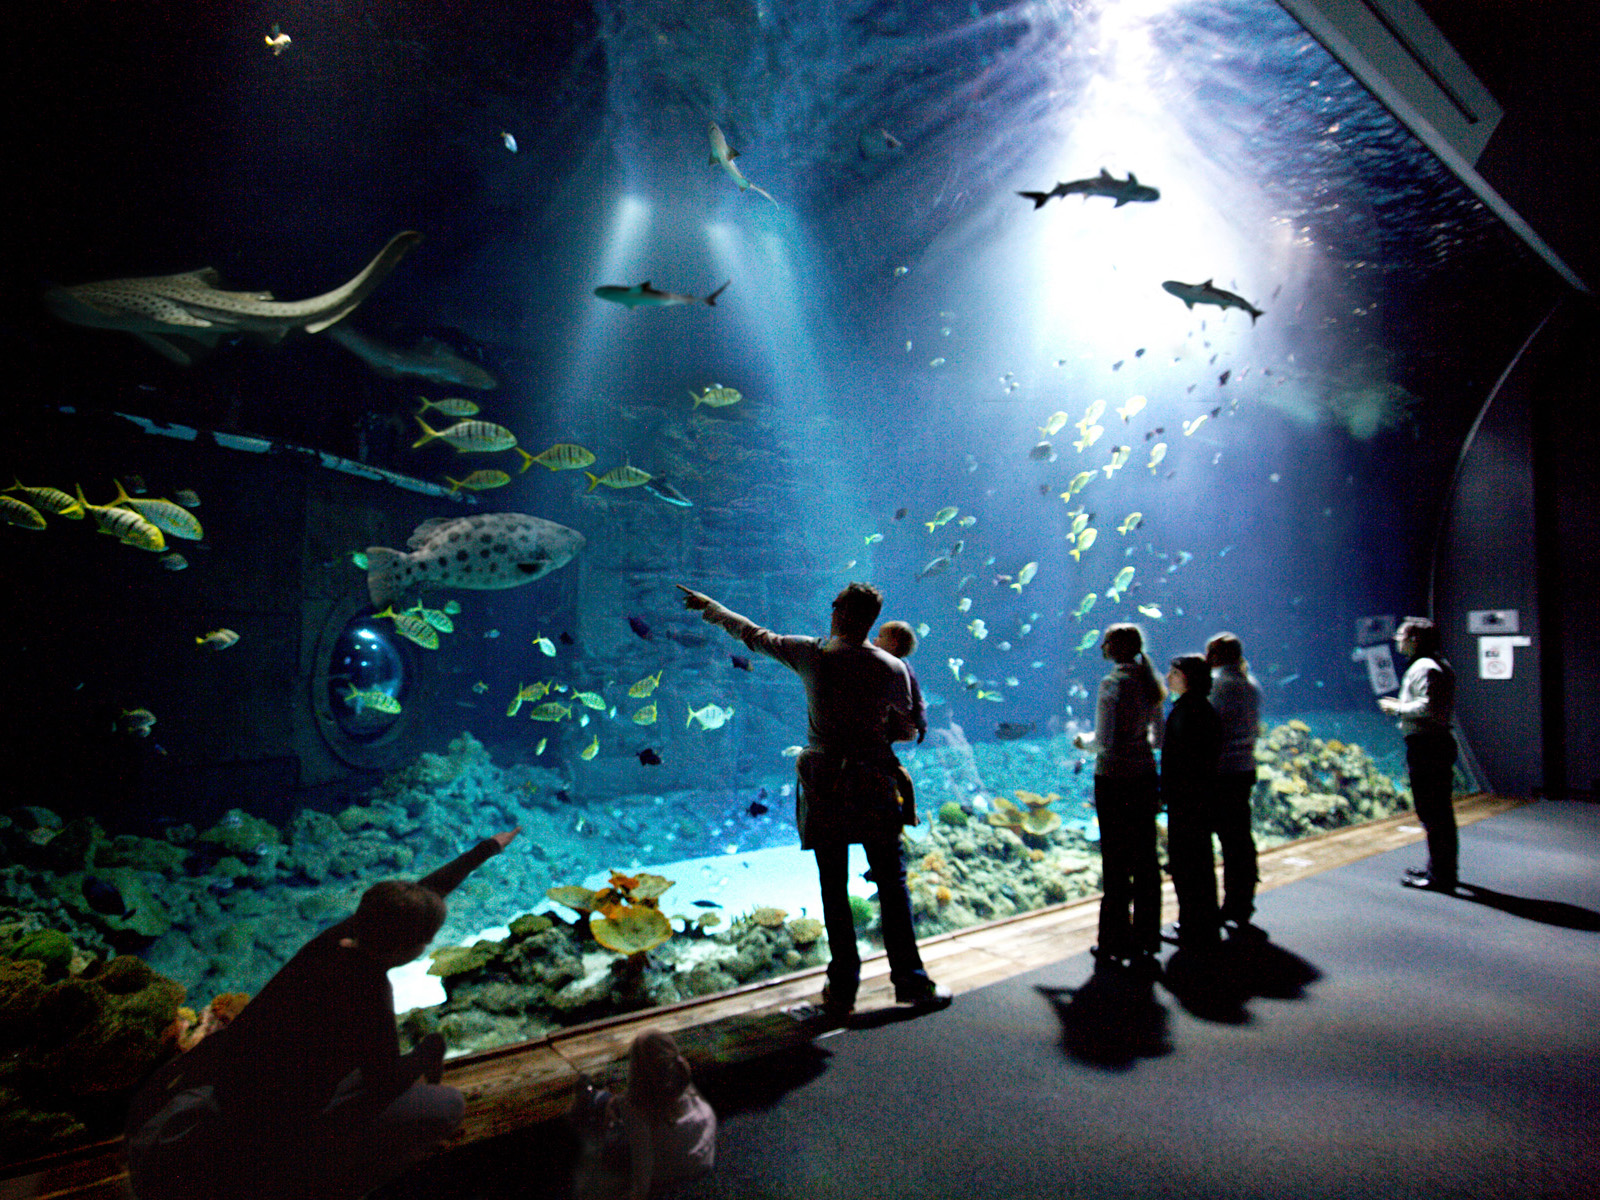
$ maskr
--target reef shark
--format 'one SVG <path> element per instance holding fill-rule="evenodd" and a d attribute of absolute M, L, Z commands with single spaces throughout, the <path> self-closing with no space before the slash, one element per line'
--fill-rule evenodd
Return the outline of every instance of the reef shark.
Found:
<path fill-rule="evenodd" d="M 593 293 L 600 299 L 623 305 L 631 310 L 641 307 L 662 307 L 703 302 L 714 307 L 716 299 L 729 285 L 730 280 L 703 298 L 685 294 L 678 294 L 654 289 L 650 281 L 627 287 L 612 285 L 597 287 Z"/>
<path fill-rule="evenodd" d="M 709 137 L 711 154 L 710 165 L 720 166 L 730 175 L 741 191 L 752 190 L 763 196 L 776 205 L 776 200 L 767 192 L 744 177 L 740 169 L 733 161 L 739 155 L 738 151 L 731 148 L 719 126 L 714 121 L 709 124 Z"/>
<path fill-rule="evenodd" d="M 173 275 L 109 280 L 49 289 L 43 300 L 56 315 L 73 324 L 128 332 L 175 363 L 190 365 L 192 352 L 174 343 L 176 338 L 213 346 L 218 339 L 246 330 L 276 341 L 296 327 L 314 333 L 330 327 L 353 311 L 422 238 L 421 233 L 407 231 L 396 234 L 356 277 L 332 291 L 302 301 L 278 302 L 269 291 L 221 291 L 218 272 L 209 267 Z"/>
<path fill-rule="evenodd" d="M 480 390 L 494 389 L 499 385 L 496 377 L 485 369 L 455 353 L 451 347 L 434 338 L 424 337 L 409 351 L 386 344 L 359 332 L 346 323 L 328 329 L 328 337 L 348 349 L 377 373 L 388 378 L 414 377 L 434 382 Z"/>
<path fill-rule="evenodd" d="M 1212 304 L 1224 309 L 1237 308 L 1249 313 L 1254 324 L 1263 311 L 1256 308 L 1238 294 L 1214 287 L 1213 280 L 1209 279 L 1202 283 L 1190 284 L 1174 280 L 1163 281 L 1162 286 L 1165 291 L 1184 301 L 1190 310 L 1197 304 Z"/>
<path fill-rule="evenodd" d="M 1041 207 L 1051 198 L 1079 194 L 1087 198 L 1091 196 L 1103 196 L 1115 199 L 1115 208 L 1131 202 L 1152 202 L 1159 199 L 1159 190 L 1139 183 L 1136 176 L 1130 171 L 1126 180 L 1117 180 L 1103 167 L 1098 176 L 1064 183 L 1060 182 L 1049 192 L 1024 191 L 1016 193 L 1033 201 L 1036 210 Z"/>

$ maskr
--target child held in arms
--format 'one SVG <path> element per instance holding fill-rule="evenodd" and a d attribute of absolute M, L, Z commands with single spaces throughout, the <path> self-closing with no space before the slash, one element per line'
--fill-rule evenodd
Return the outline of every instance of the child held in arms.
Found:
<path fill-rule="evenodd" d="M 924 740 L 927 730 L 926 707 L 915 672 L 906 661 L 916 648 L 918 640 L 912 627 L 904 621 L 890 620 L 880 624 L 873 643 L 904 662 L 910 685 L 912 700 L 912 711 L 906 715 L 910 731 L 914 731 L 916 740 L 919 744 Z M 897 762 L 897 788 L 902 798 L 906 825 L 916 825 L 918 821 L 915 808 L 914 784 L 904 765 Z"/>

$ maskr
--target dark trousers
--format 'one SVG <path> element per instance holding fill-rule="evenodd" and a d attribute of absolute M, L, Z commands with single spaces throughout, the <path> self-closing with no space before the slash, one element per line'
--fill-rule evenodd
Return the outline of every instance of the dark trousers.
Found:
<path fill-rule="evenodd" d="M 1254 897 L 1258 876 L 1257 853 L 1252 831 L 1252 797 L 1258 773 L 1252 770 L 1243 772 L 1222 772 L 1218 775 L 1211 810 L 1211 828 L 1218 838 L 1223 864 L 1223 900 L 1220 914 L 1222 919 L 1243 925 L 1248 923 L 1254 911 Z"/>
<path fill-rule="evenodd" d="M 1453 767 L 1457 752 L 1453 736 L 1448 733 L 1411 734 L 1405 738 L 1409 779 L 1416 813 L 1426 833 L 1429 857 L 1428 872 L 1436 883 L 1453 884 L 1457 881 L 1458 863 L 1458 835 L 1452 801 Z"/>
<path fill-rule="evenodd" d="M 1168 861 L 1179 904 L 1179 938 L 1182 946 L 1198 946 L 1214 943 L 1218 935 L 1219 923 L 1215 869 L 1211 840 L 1212 830 L 1206 794 L 1178 794 L 1167 796 L 1168 822 Z"/>
<path fill-rule="evenodd" d="M 862 842 L 878 894 L 881 927 L 893 985 L 899 988 L 926 976 L 916 941 L 899 836 Z M 831 958 L 828 968 L 829 987 L 836 1002 L 853 1001 L 858 989 L 861 964 L 848 891 L 849 845 L 841 842 L 815 846 L 823 911 Z"/>
<path fill-rule="evenodd" d="M 1103 882 L 1103 895 L 1099 917 L 1099 945 L 1102 952 L 1119 957 L 1160 949 L 1160 867 L 1157 846 L 1156 817 L 1158 806 L 1158 779 L 1153 771 L 1144 777 L 1118 778 L 1097 775 L 1094 780 L 1095 805 L 1100 829 Z"/>

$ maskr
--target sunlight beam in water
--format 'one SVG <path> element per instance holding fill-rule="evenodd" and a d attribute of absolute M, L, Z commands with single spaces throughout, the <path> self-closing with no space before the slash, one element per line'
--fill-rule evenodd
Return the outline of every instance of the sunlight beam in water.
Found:
<path fill-rule="evenodd" d="M 594 268 L 595 286 L 614 284 L 627 286 L 640 281 L 626 276 L 634 267 L 634 262 L 652 225 L 653 205 L 640 197 L 630 194 L 621 196 L 602 239 Z M 615 323 L 630 315 L 623 307 L 603 302 L 591 296 L 582 305 L 571 344 L 573 348 L 561 394 L 572 396 L 587 395 L 592 391 L 599 363 L 605 348 L 605 338 L 613 331 Z"/>

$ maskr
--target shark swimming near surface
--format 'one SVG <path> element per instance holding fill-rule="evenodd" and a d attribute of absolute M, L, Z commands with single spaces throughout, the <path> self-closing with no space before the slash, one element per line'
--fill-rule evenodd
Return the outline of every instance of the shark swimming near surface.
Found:
<path fill-rule="evenodd" d="M 662 307 L 703 302 L 714 307 L 716 299 L 729 285 L 730 280 L 705 297 L 701 297 L 658 290 L 648 281 L 629 287 L 610 285 L 594 288 L 594 294 L 600 299 L 625 306 L 631 310 L 642 307 Z"/>
<path fill-rule="evenodd" d="M 1017 194 L 1033 201 L 1036 211 L 1052 198 L 1078 194 L 1087 198 L 1091 196 L 1103 196 L 1115 199 L 1115 208 L 1131 202 L 1153 202 L 1159 199 L 1161 192 L 1156 188 L 1141 184 L 1131 170 L 1125 180 L 1118 180 L 1102 167 L 1098 176 L 1067 182 L 1058 182 L 1054 188 L 1047 192 L 1022 191 Z"/>
<path fill-rule="evenodd" d="M 499 386 L 496 377 L 485 369 L 459 355 L 449 346 L 435 338 L 423 337 L 410 351 L 395 347 L 361 333 L 347 324 L 338 324 L 327 331 L 327 336 L 353 353 L 378 374 L 390 378 L 414 377 L 437 383 L 488 391 Z"/>
<path fill-rule="evenodd" d="M 1190 310 L 1197 304 L 1213 304 L 1223 309 L 1238 308 L 1251 314 L 1252 326 L 1263 313 L 1238 294 L 1215 287 L 1211 278 L 1202 283 L 1190 284 L 1174 280 L 1164 281 L 1161 286 L 1170 294 L 1184 301 Z"/>
<path fill-rule="evenodd" d="M 49 289 L 44 298 L 46 305 L 63 320 L 85 327 L 111 329 L 130 333 L 165 357 L 181 365 L 190 365 L 195 351 L 177 344 L 180 339 L 211 348 L 219 338 L 250 331 L 276 341 L 296 327 L 314 333 L 329 328 L 353 311 L 423 237 L 419 232 L 399 232 L 352 280 L 331 291 L 302 301 L 278 302 L 269 291 L 227 291 L 219 288 L 220 274 L 211 267 L 171 275 L 109 280 Z"/>

